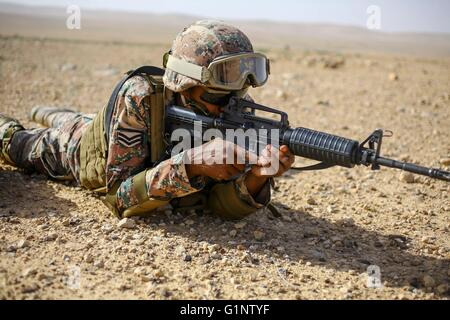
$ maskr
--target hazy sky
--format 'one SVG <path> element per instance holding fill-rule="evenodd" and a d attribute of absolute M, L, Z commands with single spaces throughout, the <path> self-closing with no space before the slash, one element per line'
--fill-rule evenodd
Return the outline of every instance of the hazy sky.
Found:
<path fill-rule="evenodd" d="M 450 33 L 450 0 L 314 0 L 256 0 L 252 1 L 236 0 L 219 1 L 215 0 L 128 0 L 8 0 L 0 0 L 2 2 L 38 5 L 66 6 L 70 4 L 79 5 L 81 9 L 99 9 L 120 10 L 162 13 L 181 13 L 206 17 L 229 19 L 266 19 L 283 21 L 306 22 L 312 22 L 366 26 L 368 15 L 365 10 L 371 5 L 378 5 L 381 10 L 381 31 L 445 32 Z"/>

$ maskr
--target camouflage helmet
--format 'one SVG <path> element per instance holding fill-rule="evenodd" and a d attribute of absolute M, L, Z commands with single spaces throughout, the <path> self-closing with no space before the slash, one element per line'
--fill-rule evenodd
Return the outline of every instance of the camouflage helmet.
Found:
<path fill-rule="evenodd" d="M 175 57 L 197 65 L 207 67 L 215 58 L 226 55 L 241 53 L 249 53 L 253 52 L 253 47 L 247 36 L 237 28 L 219 21 L 213 20 L 200 20 L 185 28 L 182 32 L 178 34 L 172 45 L 171 54 Z M 167 68 L 166 69 L 163 80 L 165 86 L 169 89 L 175 92 L 180 92 L 199 85 L 203 85 L 200 81 L 186 76 Z"/>

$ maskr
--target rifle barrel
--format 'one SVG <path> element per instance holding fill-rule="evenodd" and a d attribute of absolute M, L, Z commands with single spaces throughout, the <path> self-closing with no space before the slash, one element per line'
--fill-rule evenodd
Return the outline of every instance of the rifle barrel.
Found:
<path fill-rule="evenodd" d="M 400 169 L 406 171 L 438 179 L 445 181 L 450 181 L 450 172 L 434 168 L 430 168 L 410 163 L 399 161 L 392 159 L 382 157 L 378 157 L 374 160 L 374 155 L 371 160 L 372 163 L 375 162 L 380 165 L 392 168 Z"/>

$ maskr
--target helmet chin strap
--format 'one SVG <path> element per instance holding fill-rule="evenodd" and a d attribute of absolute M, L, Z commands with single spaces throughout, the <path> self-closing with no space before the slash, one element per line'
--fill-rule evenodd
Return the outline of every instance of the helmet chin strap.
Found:
<path fill-rule="evenodd" d="M 195 111 L 205 115 L 208 116 L 209 114 L 209 112 L 206 106 L 200 102 L 194 100 L 190 98 L 185 98 L 187 97 L 182 94 L 181 95 L 181 100 L 184 105 L 184 106 L 189 107 Z"/>

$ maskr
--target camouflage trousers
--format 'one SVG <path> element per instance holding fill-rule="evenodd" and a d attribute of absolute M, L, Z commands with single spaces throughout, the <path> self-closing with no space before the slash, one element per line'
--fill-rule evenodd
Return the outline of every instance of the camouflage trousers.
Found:
<path fill-rule="evenodd" d="M 87 126 L 92 120 L 95 115 L 87 115 L 66 109 L 60 109 L 52 107 L 36 107 L 31 111 L 30 119 L 48 128 L 39 128 L 17 131 L 12 137 L 10 144 L 9 155 L 11 159 L 17 167 L 23 168 L 28 171 L 41 173 L 58 180 L 78 180 L 79 174 L 80 161 L 79 153 L 81 137 Z"/>

